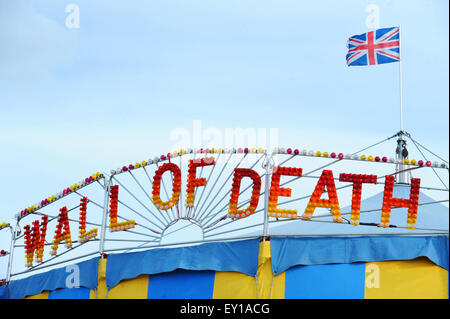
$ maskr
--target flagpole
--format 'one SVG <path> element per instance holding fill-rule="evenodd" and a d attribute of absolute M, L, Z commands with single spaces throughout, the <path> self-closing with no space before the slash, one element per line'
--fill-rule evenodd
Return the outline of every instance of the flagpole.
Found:
<path fill-rule="evenodd" d="M 403 129 L 403 107 L 402 80 L 402 51 L 401 42 L 402 44 L 401 35 L 401 25 L 399 25 L 399 84 L 400 104 L 400 130 L 402 133 Z"/>
<path fill-rule="evenodd" d="M 402 150 L 406 142 L 404 138 L 403 129 L 403 101 L 402 78 L 402 53 L 401 42 L 402 44 L 401 35 L 401 25 L 398 26 L 399 30 L 399 86 L 400 118 L 400 133 L 399 138 L 397 142 L 398 144 L 397 148 L 401 151 L 397 154 L 399 158 L 403 164 L 404 158 Z M 407 177 L 405 172 L 403 172 L 404 166 L 400 164 L 397 168 L 400 173 L 398 176 L 398 182 L 403 184 L 407 184 Z"/>

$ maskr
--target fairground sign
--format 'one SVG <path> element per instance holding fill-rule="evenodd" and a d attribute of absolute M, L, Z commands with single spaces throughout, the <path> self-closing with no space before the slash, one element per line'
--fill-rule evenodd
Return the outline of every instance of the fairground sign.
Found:
<path fill-rule="evenodd" d="M 249 220 L 260 211 L 261 219 L 248 227 L 263 225 L 263 235 L 268 236 L 267 225 L 270 218 L 276 219 L 312 221 L 315 213 L 319 208 L 328 210 L 331 214 L 330 222 L 355 225 L 360 225 L 362 193 L 367 184 L 382 185 L 383 198 L 379 205 L 381 214 L 377 227 L 390 228 L 391 209 L 401 207 L 408 209 L 404 228 L 411 230 L 416 229 L 421 178 L 410 178 L 408 198 L 398 198 L 394 196 L 395 175 L 400 171 L 407 171 L 427 167 L 447 169 L 446 165 L 425 161 L 390 159 L 386 157 L 300 151 L 296 149 L 277 149 L 272 155 L 261 149 L 245 149 L 215 149 L 183 150 L 119 168 L 107 174 L 96 173 L 50 197 L 21 211 L 17 216 L 17 224 L 15 228 L 9 224 L 0 223 L 0 229 L 11 228 L 12 238 L 10 251 L 23 246 L 26 267 L 31 270 L 44 263 L 90 242 L 99 242 L 99 247 L 93 253 L 106 253 L 105 243 L 113 240 L 158 245 L 163 237 L 169 234 L 167 230 L 180 220 L 186 220 L 202 229 L 204 240 L 228 232 L 214 233 L 215 229 L 240 221 Z M 324 168 L 346 160 L 397 165 L 394 172 L 379 176 L 369 169 L 363 174 L 346 170 L 338 172 Z M 289 160 L 308 157 L 312 160 L 327 159 L 330 163 L 306 173 L 301 165 L 291 166 L 285 165 Z M 343 199 L 351 202 L 350 219 L 344 219 L 340 203 Z M 128 237 L 124 239 L 106 239 L 106 228 L 111 234 L 127 233 Z M 285 205 L 306 198 L 306 205 L 299 213 L 298 206 L 290 207 Z M 2 256 L 10 255 L 7 280 L 11 276 L 12 256 L 5 248 L 1 250 Z M 338 195 L 338 189 L 351 186 L 351 195 Z M 302 182 L 307 177 L 314 177 L 315 181 L 304 189 Z M 290 198 L 301 189 L 309 195 L 296 199 Z M 275 156 L 288 156 L 283 162 L 275 164 Z M 19 225 L 27 216 L 39 216 L 25 224 Z M 301 183 L 291 187 L 282 186 L 297 180 Z M 236 165 L 230 165 L 232 157 L 239 157 Z M 111 250 L 126 250 L 134 247 L 119 247 Z M 127 212 L 135 218 L 124 217 L 122 212 Z M 75 200 L 62 202 L 71 196 L 75 196 Z M 54 227 L 48 228 L 51 221 L 57 222 Z M 87 190 L 90 194 L 82 194 L 80 190 Z M 288 182 L 281 183 L 282 179 L 289 178 Z M 317 176 L 312 176 L 310 172 L 317 172 Z M 140 226 L 145 232 L 137 231 Z M 43 258 L 46 251 L 49 258 Z M 48 212 L 43 211 L 52 205 Z M 243 166 L 245 158 L 247 166 Z"/>

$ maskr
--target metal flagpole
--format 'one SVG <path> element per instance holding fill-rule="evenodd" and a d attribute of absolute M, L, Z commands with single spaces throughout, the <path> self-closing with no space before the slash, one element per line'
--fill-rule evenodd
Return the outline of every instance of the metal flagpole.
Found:
<path fill-rule="evenodd" d="M 403 131 L 403 100 L 402 95 L 403 97 L 402 90 L 402 56 L 401 37 L 401 25 L 399 25 L 399 71 L 399 84 L 400 104 L 400 130 Z"/>
<path fill-rule="evenodd" d="M 403 163 L 404 159 L 407 157 L 403 155 L 403 149 L 406 144 L 406 140 L 404 139 L 403 122 L 403 105 L 402 72 L 402 63 L 401 30 L 401 25 L 398 26 L 399 32 L 399 92 L 400 114 L 400 128 L 397 150 L 398 159 Z M 398 164 L 398 171 L 400 171 L 398 178 L 398 182 L 404 184 L 408 184 L 406 172 L 401 172 L 406 168 L 402 164 Z"/>

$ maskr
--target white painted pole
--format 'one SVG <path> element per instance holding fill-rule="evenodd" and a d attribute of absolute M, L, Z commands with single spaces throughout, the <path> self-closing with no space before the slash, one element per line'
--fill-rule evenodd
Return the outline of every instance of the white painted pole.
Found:
<path fill-rule="evenodd" d="M 400 123 L 400 134 L 398 142 L 398 147 L 400 147 L 400 154 L 398 154 L 398 160 L 399 158 L 403 164 L 404 158 L 402 152 L 402 145 L 407 142 L 404 139 L 403 128 L 403 105 L 402 70 L 402 52 L 401 41 L 402 43 L 401 36 L 401 25 L 398 26 L 399 32 L 399 89 Z M 398 182 L 403 184 L 407 183 L 407 175 L 405 172 L 400 172 L 398 178 Z M 400 164 L 398 167 L 399 172 L 405 170 L 405 166 Z"/>
<path fill-rule="evenodd" d="M 110 185 L 111 187 L 112 178 L 113 174 L 108 178 L 105 177 L 105 188 L 104 203 L 102 220 L 102 224 L 100 236 L 99 252 L 101 256 L 103 255 L 104 251 L 104 247 L 106 232 L 108 216 L 109 199 Z"/>
<path fill-rule="evenodd" d="M 19 224 L 18 219 L 15 226 L 16 227 L 8 226 L 10 227 L 11 235 L 11 239 L 9 255 L 8 262 L 6 278 L 6 282 L 9 282 L 11 278 L 11 276 L 13 264 L 14 251 L 16 239 L 17 232 L 19 228 Z"/>
<path fill-rule="evenodd" d="M 263 241 L 266 241 L 269 234 L 268 213 L 270 186 L 271 167 L 270 163 L 271 157 L 268 156 L 270 155 L 266 155 L 265 161 L 267 161 L 263 164 L 265 165 L 265 184 L 264 197 L 265 201 L 264 205 L 264 213 L 263 234 Z"/>
<path fill-rule="evenodd" d="M 397 28 L 399 28 L 399 85 L 400 105 L 400 130 L 403 131 L 403 101 L 402 76 L 402 56 L 401 37 L 401 25 Z"/>

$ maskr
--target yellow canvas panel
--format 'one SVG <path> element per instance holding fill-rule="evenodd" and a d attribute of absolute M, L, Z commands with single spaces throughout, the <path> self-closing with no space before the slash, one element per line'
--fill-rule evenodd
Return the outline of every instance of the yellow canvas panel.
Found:
<path fill-rule="evenodd" d="M 90 297 L 90 299 L 106 299 L 107 297 L 106 275 L 106 267 L 107 259 L 100 258 L 99 261 L 98 275 L 97 290 L 91 290 Z"/>
<path fill-rule="evenodd" d="M 257 279 L 258 287 L 258 298 L 263 299 L 284 299 L 285 274 L 283 273 L 275 277 L 273 277 L 271 258 L 270 241 L 262 241 L 259 246 L 258 265 Z"/>
<path fill-rule="evenodd" d="M 108 299 L 147 299 L 148 291 L 149 275 L 141 275 L 137 277 L 132 279 L 122 281 L 117 285 L 108 291 Z"/>
<path fill-rule="evenodd" d="M 216 272 L 215 277 L 213 296 L 213 299 L 256 299 L 257 297 L 256 278 L 248 275 L 237 272 Z"/>
<path fill-rule="evenodd" d="M 390 261 L 366 263 L 365 286 L 365 299 L 435 299 L 448 298 L 448 271 L 438 266 L 425 257 L 407 261 Z"/>
<path fill-rule="evenodd" d="M 42 293 L 38 294 L 25 297 L 24 299 L 48 299 L 49 291 L 43 291 Z"/>
<path fill-rule="evenodd" d="M 273 283 L 271 291 L 270 299 L 284 299 L 285 297 L 285 272 L 282 273 L 274 277 Z"/>
<path fill-rule="evenodd" d="M 273 274 L 272 276 L 271 262 L 270 241 L 261 241 L 259 247 L 258 261 L 257 280 L 258 298 L 265 299 L 270 298 L 270 293 L 271 293 Z"/>
<path fill-rule="evenodd" d="M 95 296 L 96 290 L 92 289 L 90 289 L 90 292 L 89 299 L 96 299 Z"/>

